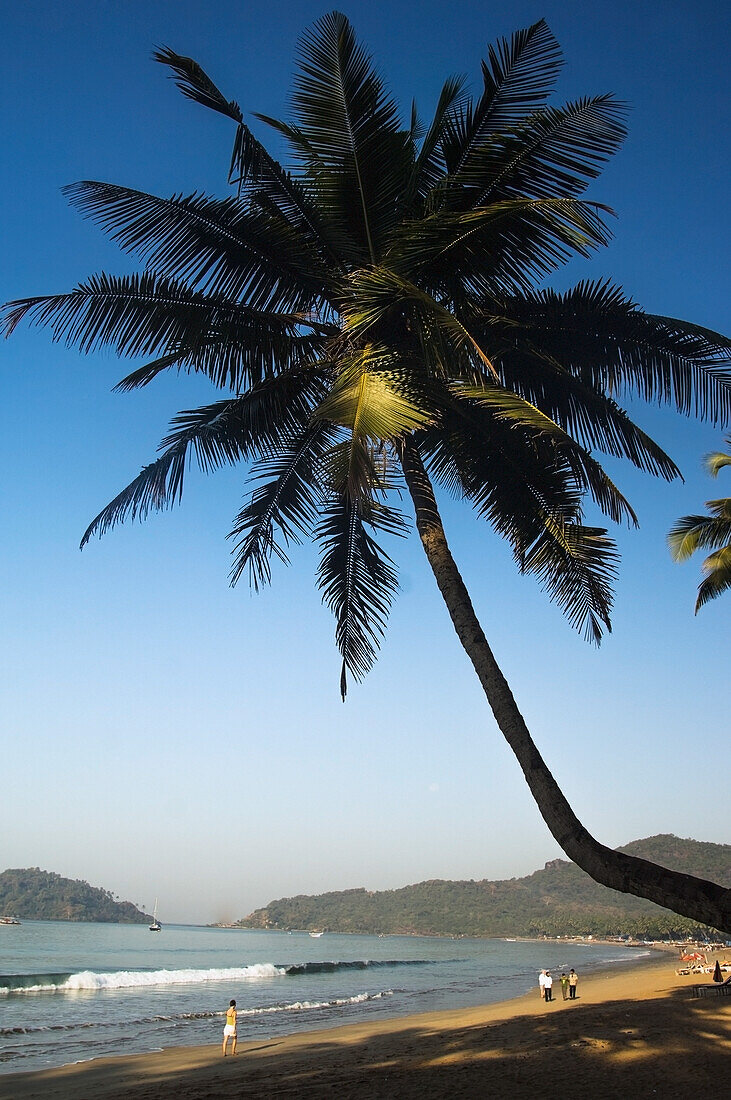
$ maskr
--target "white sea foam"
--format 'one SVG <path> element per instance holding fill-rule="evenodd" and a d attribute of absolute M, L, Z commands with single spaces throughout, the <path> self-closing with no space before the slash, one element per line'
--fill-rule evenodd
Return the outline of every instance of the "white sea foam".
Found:
<path fill-rule="evenodd" d="M 185 985 L 219 981 L 252 981 L 285 976 L 287 971 L 268 962 L 238 968 L 191 969 L 144 971 L 95 972 L 88 970 L 70 975 L 67 980 L 59 984 L 47 984 L 16 988 L 11 991 L 22 993 L 135 988 L 162 985 Z"/>
<path fill-rule="evenodd" d="M 267 1014 L 272 1014 L 290 1011 L 308 1010 L 359 1004 L 368 1001 L 394 995 L 392 990 L 385 990 L 375 994 L 366 992 L 346 998 L 333 999 L 328 1001 L 299 1001 L 284 1005 L 246 1009 L 237 1009 L 237 1016 L 253 1016 Z"/>

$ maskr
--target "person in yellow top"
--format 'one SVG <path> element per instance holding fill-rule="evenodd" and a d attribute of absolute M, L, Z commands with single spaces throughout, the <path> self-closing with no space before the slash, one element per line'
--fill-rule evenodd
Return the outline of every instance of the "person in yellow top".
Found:
<path fill-rule="evenodd" d="M 576 989 L 578 982 L 578 976 L 572 967 L 569 974 L 569 995 L 570 999 L 576 999 Z"/>
<path fill-rule="evenodd" d="M 229 1038 L 232 1040 L 232 1055 L 236 1055 L 237 1035 L 237 1022 L 236 1001 L 232 999 L 226 1012 L 226 1023 L 224 1028 L 222 1049 L 224 1058 L 227 1053 L 227 1046 Z"/>

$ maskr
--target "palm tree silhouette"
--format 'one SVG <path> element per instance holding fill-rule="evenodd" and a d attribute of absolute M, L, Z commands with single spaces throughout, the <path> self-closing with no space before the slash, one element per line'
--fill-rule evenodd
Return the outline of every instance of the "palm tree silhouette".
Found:
<path fill-rule="evenodd" d="M 401 504 L 405 485 L 421 541 L 454 625 L 547 824 L 564 851 L 600 883 L 645 897 L 704 923 L 731 930 L 729 890 L 604 847 L 580 823 L 537 750 L 482 630 L 446 540 L 433 483 L 469 502 L 509 543 L 520 571 L 535 574 L 575 627 L 597 644 L 610 621 L 617 552 L 605 528 L 585 523 L 586 500 L 612 521 L 636 525 L 635 512 L 594 455 L 620 456 L 651 475 L 671 479 L 679 473 L 671 458 L 627 415 L 618 398 L 629 392 L 720 423 L 730 420 L 729 340 L 695 325 L 645 313 L 609 282 L 584 282 L 561 294 L 544 287 L 545 278 L 573 256 L 588 256 L 609 240 L 604 207 L 581 196 L 625 137 L 623 106 L 607 94 L 552 107 L 547 102 L 562 63 L 559 46 L 543 20 L 490 48 L 482 67 L 482 91 L 473 99 L 457 77 L 445 81 L 432 121 L 423 124 L 413 107 L 408 125 L 347 19 L 336 11 L 320 19 L 301 39 L 289 121 L 257 115 L 290 151 L 286 168 L 254 136 L 236 102 L 228 100 L 195 62 L 166 48 L 156 53 L 185 96 L 231 119 L 236 126 L 230 174 L 235 193 L 221 200 L 198 193 L 166 199 L 108 183 L 84 182 L 66 188 L 70 201 L 145 264 L 142 273 L 126 276 L 96 275 L 67 294 L 33 297 L 6 306 L 6 333 L 25 317 L 85 352 L 103 346 L 147 361 L 118 383 L 121 391 L 150 384 L 163 370 L 203 373 L 226 394 L 219 402 L 176 415 L 156 457 L 90 524 L 81 545 L 127 518 L 143 518 L 180 500 L 188 460 L 209 472 L 229 463 L 248 464 L 250 494 L 232 524 L 234 583 L 246 572 L 255 589 L 269 581 L 272 556 L 286 561 L 289 546 L 311 536 L 320 548 L 317 583 L 335 618 L 344 698 L 349 677 L 362 678 L 374 662 L 398 581 L 390 539 L 408 530 Z"/>

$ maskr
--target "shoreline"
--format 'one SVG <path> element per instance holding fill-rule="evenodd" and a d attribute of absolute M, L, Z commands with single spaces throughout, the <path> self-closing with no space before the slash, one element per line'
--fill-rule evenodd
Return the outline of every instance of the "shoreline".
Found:
<path fill-rule="evenodd" d="M 536 992 L 474 1008 L 455 1009 L 354 1023 L 239 1044 L 238 1057 L 222 1059 L 219 1044 L 191 1047 L 170 1047 L 154 1053 L 99 1058 L 54 1069 L 0 1075 L 0 1100 L 198 1100 L 214 1098 L 323 1096 L 417 1098 L 423 1100 L 461 1095 L 528 1098 L 560 1080 L 578 1096 L 609 1097 L 621 1092 L 634 1097 L 693 1098 L 716 1096 L 731 1053 L 731 997 L 690 997 L 699 976 L 677 976 L 676 957 L 664 952 L 617 971 L 608 967 L 581 976 L 576 1001 L 543 1003 Z"/>

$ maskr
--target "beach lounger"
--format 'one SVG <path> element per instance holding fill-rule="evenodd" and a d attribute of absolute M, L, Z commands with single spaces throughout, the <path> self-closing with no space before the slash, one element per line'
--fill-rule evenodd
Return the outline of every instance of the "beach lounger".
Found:
<path fill-rule="evenodd" d="M 723 996 L 731 996 L 731 975 L 724 982 L 718 983 L 694 985 L 692 988 L 692 993 L 694 997 L 712 996 L 714 995 Z"/>

